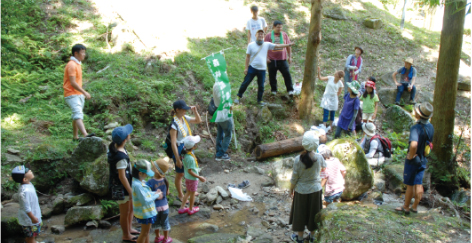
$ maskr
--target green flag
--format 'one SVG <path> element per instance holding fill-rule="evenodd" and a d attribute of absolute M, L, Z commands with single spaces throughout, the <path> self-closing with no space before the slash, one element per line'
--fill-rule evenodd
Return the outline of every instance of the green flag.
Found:
<path fill-rule="evenodd" d="M 218 52 L 220 53 L 215 53 L 205 58 L 207 64 L 212 74 L 215 79 L 215 82 L 220 82 L 219 89 L 220 87 L 221 96 L 220 103 L 217 110 L 213 115 L 211 122 L 216 122 L 225 121 L 233 115 L 230 112 L 230 108 L 232 104 L 231 93 L 231 88 L 227 74 L 226 67 L 226 62 L 222 52 Z"/>

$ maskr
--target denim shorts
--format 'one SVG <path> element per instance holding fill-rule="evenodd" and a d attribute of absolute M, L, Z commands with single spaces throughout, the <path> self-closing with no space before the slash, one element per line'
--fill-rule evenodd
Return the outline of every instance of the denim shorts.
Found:
<path fill-rule="evenodd" d="M 338 199 L 340 198 L 343 192 L 343 191 L 336 193 L 329 196 L 325 196 L 324 199 L 327 203 L 331 203 L 334 201 L 332 200 Z"/>
<path fill-rule="evenodd" d="M 168 231 L 171 229 L 169 221 L 169 209 L 165 209 L 167 210 L 157 212 L 156 220 L 154 224 L 152 224 L 151 229 L 155 230 L 159 230 Z"/>
<path fill-rule="evenodd" d="M 74 120 L 81 119 L 83 119 L 84 115 L 83 114 L 83 110 L 85 102 L 85 96 L 83 95 L 72 95 L 64 98 L 67 104 L 68 104 L 72 111 L 72 117 L 70 117 Z"/>
<path fill-rule="evenodd" d="M 175 155 L 172 156 L 172 157 L 174 164 L 176 173 L 183 173 L 185 172 L 183 162 L 182 160 L 182 168 L 177 167 Z M 179 156 L 180 156 L 181 152 L 182 151 L 184 146 L 183 143 L 177 146 L 179 147 L 177 148 Z"/>

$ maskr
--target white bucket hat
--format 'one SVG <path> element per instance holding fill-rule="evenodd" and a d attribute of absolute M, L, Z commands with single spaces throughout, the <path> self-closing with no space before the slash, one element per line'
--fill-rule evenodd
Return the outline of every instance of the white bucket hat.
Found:
<path fill-rule="evenodd" d="M 183 139 L 183 142 L 185 149 L 190 149 L 194 147 L 201 139 L 199 135 L 195 136 L 188 136 Z"/>
<path fill-rule="evenodd" d="M 308 131 L 304 133 L 302 140 L 302 145 L 306 151 L 313 151 L 317 150 L 319 143 L 319 138 L 318 134 L 314 131 Z"/>
<path fill-rule="evenodd" d="M 375 135 L 376 127 L 373 123 L 367 122 L 369 123 L 364 123 L 362 126 L 363 131 L 369 136 L 371 137 Z"/>

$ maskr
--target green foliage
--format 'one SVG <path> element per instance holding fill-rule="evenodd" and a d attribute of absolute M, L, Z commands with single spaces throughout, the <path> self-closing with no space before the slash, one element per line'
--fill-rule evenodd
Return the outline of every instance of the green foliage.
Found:
<path fill-rule="evenodd" d="M 103 209 L 105 215 L 107 216 L 111 216 L 118 215 L 119 213 L 119 206 L 117 202 L 112 200 L 100 200 L 100 203 Z"/>

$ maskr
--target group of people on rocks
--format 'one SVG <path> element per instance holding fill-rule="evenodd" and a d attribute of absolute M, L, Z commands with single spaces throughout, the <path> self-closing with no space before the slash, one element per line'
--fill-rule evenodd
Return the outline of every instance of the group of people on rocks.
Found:
<path fill-rule="evenodd" d="M 108 160 L 110 171 L 110 190 L 119 207 L 123 242 L 149 242 L 151 228 L 156 234 L 154 242 L 171 242 L 168 205 L 169 183 L 165 176 L 170 166 L 165 160 L 149 161 L 141 159 L 132 164 L 125 146 L 134 128 L 128 124 L 114 129 L 112 133 L 112 141 L 108 148 Z M 290 194 L 293 199 L 290 215 L 290 222 L 295 233 L 290 238 L 296 242 L 302 242 L 305 226 L 310 232 L 308 238 L 310 242 L 314 242 L 314 232 L 318 227 L 314 221 L 314 217 L 322 208 L 322 188 L 326 187 L 324 196 L 325 204 L 340 200 L 344 187 L 344 177 L 348 171 L 325 144 L 327 135 L 311 130 L 304 134 L 302 144 L 305 149 L 295 160 L 291 182 Z M 361 144 L 368 158 L 382 155 L 379 141 L 370 139 L 377 133 L 373 122 L 376 118 L 379 99 L 376 93 L 376 78 L 370 77 L 360 85 L 357 80 L 363 64 L 362 55 L 364 51 L 361 47 L 355 47 L 355 53 L 347 58 L 344 71 L 338 71 L 332 76 L 322 77 L 318 67 L 318 79 L 328 82 L 320 104 L 323 109 L 323 122 L 326 127 L 333 125 L 334 117 L 339 105 L 338 97 L 344 92 L 344 103 L 336 127 L 335 138 L 339 138 L 342 132 L 349 134 L 355 131 L 355 120 L 362 104 L 362 128 L 365 134 Z M 274 95 L 278 92 L 276 75 L 279 70 L 282 74 L 288 94 L 293 95 L 293 86 L 289 66 L 292 62 L 291 42 L 287 34 L 282 31 L 283 23 L 279 21 L 274 22 L 272 31 L 266 34 L 268 26 L 263 18 L 258 16 L 258 8 L 254 6 L 250 8 L 253 16 L 247 23 L 248 37 L 248 45 L 244 71 L 245 77 L 233 102 L 238 105 L 249 84 L 257 76 L 259 88 L 256 101 L 261 105 L 266 104 L 262 101 L 267 66 L 268 66 L 271 91 Z M 182 203 L 178 213 L 192 215 L 200 210 L 194 203 L 199 182 L 206 182 L 205 178 L 199 175 L 198 159 L 193 152 L 200 140 L 200 136 L 193 136 L 189 124 L 197 124 L 203 122 L 195 106 L 188 106 L 182 99 L 173 103 L 173 111 L 172 122 L 169 128 L 170 142 L 176 175 L 174 181 L 179 199 Z M 432 106 L 427 102 L 415 106 L 417 124 L 411 128 L 409 152 L 405 162 L 404 182 L 407 186 L 405 205 L 395 210 L 407 212 L 417 212 L 417 207 L 423 191 L 422 179 L 427 160 L 423 152 L 433 139 L 434 129 L 428 121 L 432 114 Z M 86 46 L 78 44 L 72 47 L 72 55 L 64 70 L 64 98 L 72 112 L 73 140 L 78 141 L 96 135 L 87 133 L 83 121 L 83 110 L 86 99 L 90 99 L 91 95 L 82 88 L 82 62 L 85 58 Z M 37 194 L 31 182 L 34 178 L 33 172 L 24 166 L 17 166 L 12 171 L 13 180 L 21 184 L 19 189 L 20 203 L 18 218 L 25 234 L 27 243 L 36 243 L 35 238 L 40 232 L 42 223 Z M 416 71 L 411 58 L 407 58 L 404 66 L 393 73 L 393 79 L 398 87 L 397 105 L 405 89 L 412 93 L 410 103 L 414 103 Z M 216 161 L 230 161 L 227 151 L 231 140 L 231 132 L 234 125 L 232 118 L 217 122 Z M 218 81 L 213 88 L 213 94 L 216 106 L 220 104 L 221 94 Z M 132 228 L 133 217 L 141 224 L 141 231 Z M 182 191 L 182 179 L 185 179 L 186 193 Z M 397 72 L 402 76 L 399 84 L 396 79 Z M 190 109 L 196 117 L 191 117 L 186 114 Z M 409 208 L 412 197 L 416 198 L 413 206 Z M 79 137 L 79 130 L 84 137 Z"/>

